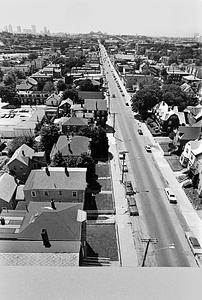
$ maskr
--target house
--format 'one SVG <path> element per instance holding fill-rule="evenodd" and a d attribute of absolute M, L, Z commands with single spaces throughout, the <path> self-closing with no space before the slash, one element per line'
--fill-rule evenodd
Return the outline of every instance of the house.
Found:
<path fill-rule="evenodd" d="M 23 80 L 21 83 L 16 85 L 16 90 L 19 91 L 28 91 L 32 90 L 33 85 L 28 82 L 26 81 L 28 80 Z"/>
<path fill-rule="evenodd" d="M 57 143 L 54 145 L 50 154 L 51 161 L 57 153 L 60 152 L 64 158 L 70 156 L 79 156 L 83 153 L 90 153 L 90 149 L 89 147 L 90 143 L 90 139 L 84 136 L 74 136 L 69 139 L 66 135 L 63 135 L 59 136 Z"/>
<path fill-rule="evenodd" d="M 15 176 L 18 179 L 23 182 L 25 182 L 28 177 L 31 170 L 32 169 L 36 169 L 46 165 L 45 156 L 45 152 L 36 152 L 31 148 L 25 144 L 24 144 L 16 150 L 12 156 L 7 164 L 7 166 L 11 174 Z"/>
<path fill-rule="evenodd" d="M 51 106 L 58 107 L 60 105 L 61 101 L 61 97 L 58 95 L 54 93 L 53 94 L 49 96 L 46 100 L 46 106 Z"/>
<path fill-rule="evenodd" d="M 186 83 L 184 83 L 180 86 L 181 90 L 187 94 L 189 96 L 195 96 L 195 94 L 191 86 L 185 82 Z"/>
<path fill-rule="evenodd" d="M 192 125 L 197 122 L 199 121 L 199 115 L 202 111 L 202 105 L 200 104 L 196 105 L 198 106 L 187 106 L 184 110 L 186 121 L 186 123 Z"/>
<path fill-rule="evenodd" d="M 51 201 L 50 203 L 44 202 L 30 202 L 26 209 L 27 210 L 3 210 L 0 216 L 1 220 L 0 231 L 0 237 L 1 241 L 0 246 L 0 265 L 3 266 L 13 265 L 46 266 L 79 266 L 80 253 L 81 254 L 85 255 L 86 237 L 86 214 L 82 209 L 82 203 L 64 203 Z"/>
<path fill-rule="evenodd" d="M 92 123 L 96 122 L 97 124 L 98 125 L 105 126 L 107 119 L 108 113 L 107 104 L 107 100 L 88 99 L 84 100 L 84 107 L 83 105 L 84 111 L 84 117 L 89 120 L 90 123 Z"/>
<path fill-rule="evenodd" d="M 201 133 L 201 127 L 182 126 L 181 127 L 180 125 L 177 131 L 176 129 L 176 134 L 173 140 L 173 144 L 178 148 L 179 153 L 181 153 L 182 152 L 184 148 L 186 143 L 200 139 Z"/>
<path fill-rule="evenodd" d="M 89 127 L 88 126 L 88 120 L 84 118 L 78 117 L 73 117 L 75 116 L 68 118 L 67 117 L 63 119 L 63 123 L 61 125 L 62 129 L 62 133 L 65 134 L 78 133 L 81 129 Z"/>
<path fill-rule="evenodd" d="M 173 109 L 167 105 L 164 101 L 159 102 L 161 103 L 156 104 L 152 110 L 156 120 L 159 124 L 161 131 L 164 132 L 168 133 L 172 131 L 174 129 L 178 128 L 178 127 L 180 123 L 180 119 L 182 119 L 182 118 L 181 114 L 179 119 L 178 113 L 179 115 L 178 109 L 179 108 L 175 107 Z"/>
<path fill-rule="evenodd" d="M 187 143 L 186 143 L 183 151 L 180 157 L 180 162 L 184 167 L 188 167 L 189 168 L 194 165 L 197 159 L 201 159 L 202 157 L 202 140 L 196 140 L 194 141 L 190 141 Z"/>
<path fill-rule="evenodd" d="M 10 209 L 14 209 L 16 205 L 15 196 L 16 191 L 17 187 L 17 184 L 13 176 L 9 175 L 8 173 L 4 173 L 0 178 L 0 212 L 5 206 L 5 208 Z"/>
<path fill-rule="evenodd" d="M 76 202 L 84 203 L 84 198 L 86 186 L 86 168 L 74 168 L 52 167 L 47 167 L 45 168 L 36 170 L 32 170 L 25 184 L 24 189 L 25 200 L 27 204 L 31 201 L 49 201 L 53 198 L 55 201 L 66 202 Z"/>
<path fill-rule="evenodd" d="M 63 109 L 62 110 L 64 114 L 65 115 L 70 114 L 71 108 L 72 104 L 73 106 L 73 101 L 69 98 L 66 99 L 61 101 L 60 106 L 59 104 L 59 109 Z"/>

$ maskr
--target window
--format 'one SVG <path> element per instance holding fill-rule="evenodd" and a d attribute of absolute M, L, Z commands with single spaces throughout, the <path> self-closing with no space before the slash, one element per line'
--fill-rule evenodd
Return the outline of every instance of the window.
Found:
<path fill-rule="evenodd" d="M 62 195 L 62 191 L 59 191 L 59 195 L 61 196 Z"/>
<path fill-rule="evenodd" d="M 44 192 L 45 196 L 48 196 L 49 195 L 48 191 L 46 191 Z"/>
<path fill-rule="evenodd" d="M 77 192 L 75 191 L 73 191 L 72 194 L 73 197 L 77 197 Z"/>
<path fill-rule="evenodd" d="M 36 197 L 36 192 L 35 191 L 31 191 L 31 195 L 32 197 Z"/>
<path fill-rule="evenodd" d="M 188 153 L 188 147 L 186 150 L 186 153 Z"/>

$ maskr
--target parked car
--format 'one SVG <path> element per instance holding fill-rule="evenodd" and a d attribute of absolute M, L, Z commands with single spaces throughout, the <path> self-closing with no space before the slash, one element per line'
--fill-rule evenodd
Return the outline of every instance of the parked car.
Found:
<path fill-rule="evenodd" d="M 194 255 L 201 254 L 202 254 L 202 249 L 200 244 L 197 238 L 195 237 L 194 236 L 191 232 L 185 232 L 185 236 L 193 253 Z"/>
<path fill-rule="evenodd" d="M 128 172 L 128 168 L 125 162 L 124 163 L 122 166 L 123 172 Z"/>
<path fill-rule="evenodd" d="M 151 147 L 149 145 L 145 145 L 145 148 L 147 152 L 151 152 Z"/>
<path fill-rule="evenodd" d="M 115 94 L 112 94 L 112 98 L 115 98 Z"/>
<path fill-rule="evenodd" d="M 132 206 L 129 206 L 129 210 L 130 216 L 138 216 L 139 214 L 138 210 L 136 205 Z"/>
<path fill-rule="evenodd" d="M 138 131 L 139 135 L 143 135 L 143 133 L 142 129 L 138 128 Z"/>
<path fill-rule="evenodd" d="M 168 199 L 170 203 L 175 204 L 177 204 L 177 200 L 175 195 L 170 188 L 166 187 L 168 188 L 165 188 L 165 192 Z"/>
<path fill-rule="evenodd" d="M 131 181 L 126 181 L 125 184 L 126 195 L 134 195 L 135 193 L 133 189 L 133 187 Z"/>

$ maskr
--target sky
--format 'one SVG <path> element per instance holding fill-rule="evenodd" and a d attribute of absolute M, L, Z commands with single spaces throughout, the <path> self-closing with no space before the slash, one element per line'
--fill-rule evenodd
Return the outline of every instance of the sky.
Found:
<path fill-rule="evenodd" d="M 6 25 L 11 24 L 15 32 L 17 24 L 24 28 L 30 28 L 31 24 L 35 24 L 39 33 L 45 25 L 51 32 L 86 33 L 92 31 L 100 31 L 112 34 L 139 34 L 151 36 L 185 36 L 189 37 L 194 35 L 194 33 L 200 33 L 202 36 L 202 20 L 201 16 L 202 8 L 202 0 L 53 0 L 0 0 L 0 8 L 1 12 L 0 25 L 0 29 Z"/>

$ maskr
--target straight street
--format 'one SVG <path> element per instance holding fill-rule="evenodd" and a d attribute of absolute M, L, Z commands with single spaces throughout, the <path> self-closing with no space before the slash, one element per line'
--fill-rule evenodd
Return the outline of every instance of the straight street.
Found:
<path fill-rule="evenodd" d="M 147 137 L 139 135 L 137 131 L 138 126 L 136 121 L 133 116 L 130 106 L 126 106 L 125 96 L 122 96 L 113 78 L 109 64 L 105 58 L 104 66 L 108 83 L 109 85 L 110 95 L 115 94 L 115 98 L 111 98 L 110 104 L 111 106 L 110 111 L 116 113 L 116 122 L 118 130 L 116 131 L 115 136 L 119 138 L 119 131 L 123 139 L 124 149 L 128 151 L 128 159 L 130 163 L 130 170 L 131 174 L 135 180 L 135 188 L 137 192 L 138 202 L 138 209 L 140 206 L 141 216 L 146 224 L 147 232 L 145 235 L 146 238 L 154 238 L 158 240 L 158 243 L 154 245 L 150 245 L 150 248 L 157 261 L 157 265 L 165 267 L 174 266 L 194 266 L 194 260 L 190 250 L 187 244 L 181 227 L 171 205 L 168 201 L 164 191 L 165 185 L 155 164 L 151 153 L 146 152 L 145 146 L 148 142 Z M 174 248 L 169 248 L 169 244 L 175 244 Z"/>

